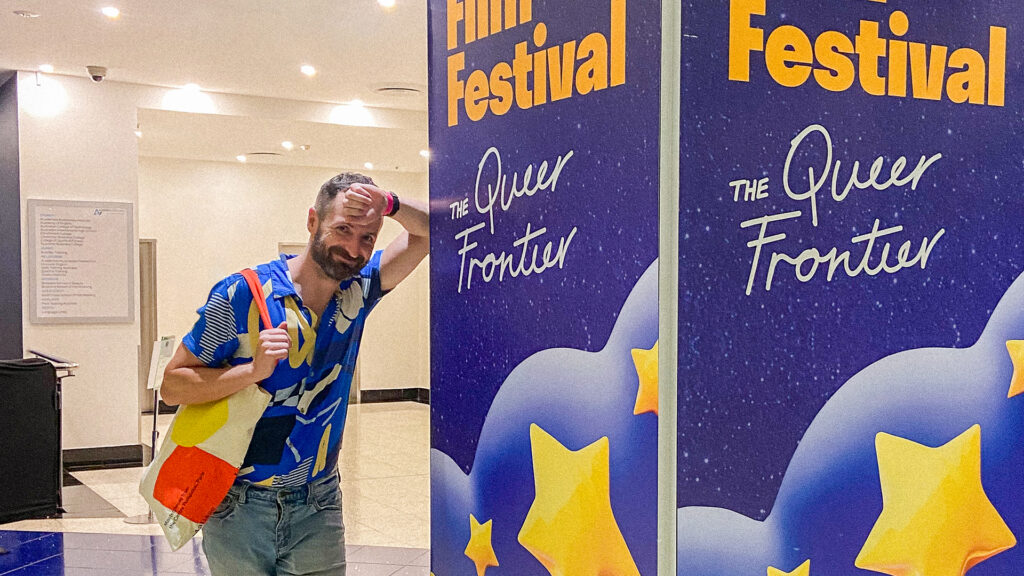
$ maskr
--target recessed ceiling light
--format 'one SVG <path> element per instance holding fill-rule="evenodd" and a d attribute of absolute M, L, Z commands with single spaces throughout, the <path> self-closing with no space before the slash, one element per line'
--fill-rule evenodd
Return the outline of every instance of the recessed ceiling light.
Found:
<path fill-rule="evenodd" d="M 54 68 L 52 65 L 48 64 L 44 64 L 39 66 L 39 71 L 40 71 L 44 73 L 52 73 L 54 72 Z"/>
<path fill-rule="evenodd" d="M 359 100 L 354 100 L 348 103 L 336 106 L 331 112 L 329 120 L 331 123 L 354 126 L 375 126 L 375 121 L 374 116 L 368 108 L 364 106 L 363 102 Z"/>
<path fill-rule="evenodd" d="M 396 3 L 396 0 L 378 0 L 379 5 L 385 8 L 391 8 L 395 7 Z"/>
<path fill-rule="evenodd" d="M 312 147 L 308 144 L 302 144 L 304 145 L 300 145 L 299 148 L 302 151 L 307 151 Z"/>
<path fill-rule="evenodd" d="M 430 151 L 428 150 L 420 150 L 419 153 L 421 157 L 428 159 L 430 158 Z"/>
<path fill-rule="evenodd" d="M 21 17 L 29 19 L 34 19 L 39 17 L 39 14 L 37 13 L 25 10 L 18 10 L 13 13 Z"/>
<path fill-rule="evenodd" d="M 365 162 L 364 164 L 364 168 L 368 170 L 372 170 L 374 169 L 374 165 L 370 162 Z"/>
<path fill-rule="evenodd" d="M 110 19 L 117 19 L 121 14 L 120 10 L 115 7 L 109 6 L 101 9 L 102 14 Z"/>
<path fill-rule="evenodd" d="M 290 141 L 283 141 L 281 144 L 282 147 L 287 150 L 290 151 L 294 148 L 294 144 Z"/>
<path fill-rule="evenodd" d="M 304 65 L 299 69 L 303 74 L 309 77 L 316 75 L 317 71 L 315 67 L 311 65 Z"/>
<path fill-rule="evenodd" d="M 236 158 L 238 162 L 244 163 L 247 161 L 247 157 L 244 155 L 237 155 Z"/>
<path fill-rule="evenodd" d="M 162 107 L 167 110 L 195 113 L 216 113 L 216 107 L 213 101 L 208 94 L 203 93 L 201 89 L 197 84 L 189 83 L 179 89 L 173 90 L 166 92 L 162 101 Z"/>
<path fill-rule="evenodd" d="M 135 130 L 134 133 L 137 137 L 138 138 L 142 138 L 143 134 L 144 133 L 140 130 Z"/>

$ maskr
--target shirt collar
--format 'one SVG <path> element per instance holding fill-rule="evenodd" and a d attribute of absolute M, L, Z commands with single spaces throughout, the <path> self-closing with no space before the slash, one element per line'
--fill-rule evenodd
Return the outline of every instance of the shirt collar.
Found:
<path fill-rule="evenodd" d="M 286 261 L 295 255 L 280 254 L 279 259 L 270 263 L 271 271 L 271 287 L 273 296 L 278 299 L 290 296 L 298 296 Z"/>
<path fill-rule="evenodd" d="M 299 297 L 295 288 L 287 262 L 296 255 L 280 254 L 278 260 L 270 262 L 271 272 L 271 284 L 272 294 L 275 298 L 280 299 L 288 296 L 292 296 L 298 299 Z M 337 292 L 347 288 L 353 282 L 359 279 L 358 275 L 340 282 Z"/>

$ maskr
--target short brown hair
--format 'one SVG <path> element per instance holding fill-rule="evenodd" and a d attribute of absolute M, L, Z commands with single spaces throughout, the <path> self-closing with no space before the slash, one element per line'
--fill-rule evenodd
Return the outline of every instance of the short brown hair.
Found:
<path fill-rule="evenodd" d="M 316 198 L 314 208 L 321 219 L 325 217 L 327 212 L 328 207 L 337 195 L 342 192 L 348 190 L 351 185 L 357 183 L 375 185 L 372 179 L 362 174 L 351 172 L 345 172 L 335 176 L 323 184 L 320 189 Z"/>

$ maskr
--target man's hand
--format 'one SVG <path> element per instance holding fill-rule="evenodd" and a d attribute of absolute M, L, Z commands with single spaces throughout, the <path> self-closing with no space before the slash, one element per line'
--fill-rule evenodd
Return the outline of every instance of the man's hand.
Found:
<path fill-rule="evenodd" d="M 354 183 L 344 194 L 341 205 L 342 213 L 346 221 L 357 224 L 372 224 L 384 216 L 384 212 L 387 204 L 387 192 L 380 188 L 369 184 Z"/>
<path fill-rule="evenodd" d="M 277 327 L 261 331 L 259 335 L 259 347 L 254 353 L 252 365 L 253 369 L 253 377 L 259 382 L 270 377 L 279 361 L 288 357 L 291 345 L 291 340 L 287 330 L 287 323 L 283 322 Z"/>

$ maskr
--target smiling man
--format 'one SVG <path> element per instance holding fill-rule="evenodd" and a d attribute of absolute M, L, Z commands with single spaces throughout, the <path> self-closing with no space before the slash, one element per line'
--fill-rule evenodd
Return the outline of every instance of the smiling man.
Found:
<path fill-rule="evenodd" d="M 413 271 L 430 250 L 427 206 L 380 189 L 366 176 L 344 172 L 324 184 L 307 216 L 309 241 L 303 254 L 256 266 L 273 326 L 259 331 L 252 294 L 241 274 L 232 274 L 215 285 L 195 324 L 166 368 L 162 394 L 166 403 L 186 405 L 215 401 L 257 383 L 273 397 L 262 415 L 234 485 L 204 527 L 203 547 L 214 576 L 233 574 L 272 575 L 345 575 L 344 531 L 337 463 L 347 411 L 347 401 L 365 319 L 379 300 Z M 384 216 L 392 218 L 406 230 L 382 251 L 373 251 Z"/>

